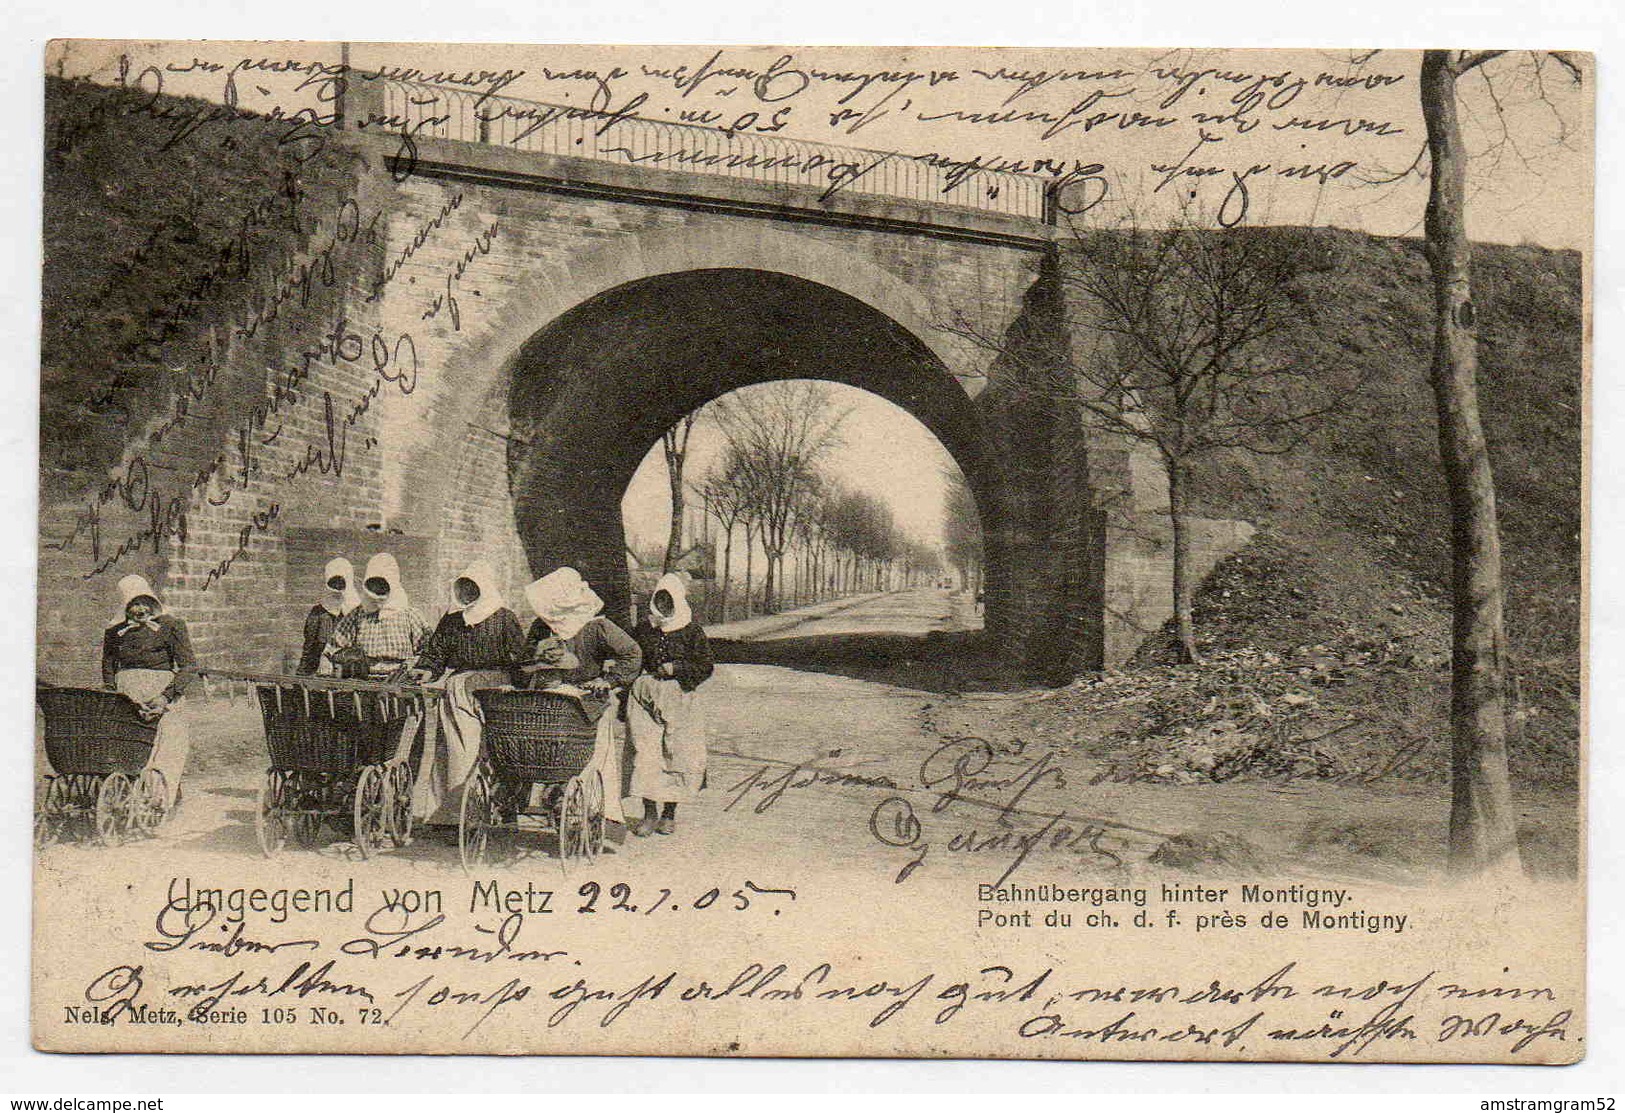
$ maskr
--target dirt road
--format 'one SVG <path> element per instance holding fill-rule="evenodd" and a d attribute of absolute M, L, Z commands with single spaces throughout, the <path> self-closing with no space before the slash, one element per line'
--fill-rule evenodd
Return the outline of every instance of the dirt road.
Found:
<path fill-rule="evenodd" d="M 723 664 L 702 691 L 710 726 L 710 786 L 699 802 L 682 808 L 677 835 L 635 840 L 618 831 L 609 860 L 619 867 L 658 871 L 681 862 L 796 863 L 814 843 L 821 860 L 892 878 L 916 862 L 910 876 L 961 885 L 1017 876 L 1122 877 L 1156 870 L 1147 859 L 1169 837 L 1184 834 L 1237 836 L 1272 874 L 1355 875 L 1390 881 L 1424 881 L 1435 873 L 1434 855 L 1411 852 L 1442 829 L 1446 804 L 1439 790 L 1404 786 L 1377 789 L 1323 783 L 1191 785 L 1091 784 L 1098 766 L 1087 745 L 1057 748 L 1024 738 L 1020 696 L 1004 693 L 946 695 L 830 669 L 819 672 L 768 664 Z M 194 760 L 183 811 L 158 839 L 110 851 L 64 846 L 46 851 L 49 862 L 161 857 L 171 866 L 192 857 L 259 858 L 253 823 L 264 758 L 256 707 L 241 699 L 193 700 Z M 930 645 L 920 636 L 957 631 L 973 620 L 962 596 L 924 589 L 874 597 L 761 632 L 754 641 L 776 647 L 864 644 L 864 638 Z M 453 832 L 423 832 L 414 845 L 386 855 L 395 865 L 436 872 L 460 870 Z M 973 738 L 944 736 L 937 725 L 967 708 L 1000 725 Z M 339 862 L 353 860 L 355 849 L 331 829 L 321 851 L 285 851 L 290 862 L 315 855 Z M 1359 841 L 1379 836 L 1396 853 L 1360 853 Z M 532 859 L 547 849 L 536 841 Z"/>
<path fill-rule="evenodd" d="M 712 632 L 714 637 L 756 642 L 807 637 L 881 634 L 915 636 L 980 629 L 981 622 L 968 595 L 935 588 L 917 588 L 905 591 L 862 596 L 853 601 L 843 600 L 778 616 L 779 624 L 757 631 L 744 622 L 716 627 Z"/>

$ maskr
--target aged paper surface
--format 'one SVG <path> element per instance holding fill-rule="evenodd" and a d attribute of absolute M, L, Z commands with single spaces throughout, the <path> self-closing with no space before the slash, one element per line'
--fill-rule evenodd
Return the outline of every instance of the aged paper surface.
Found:
<path fill-rule="evenodd" d="M 1409 53 L 59 42 L 47 53 L 33 1034 L 42 1050 L 774 1055 L 1566 1063 L 1585 1054 L 1581 507 L 1593 66 L 1571 53 L 1453 54 L 1472 288 L 1452 288 L 1449 333 L 1473 338 L 1506 585 L 1504 752 L 1451 765 L 1451 514 L 1429 377 L 1436 324 L 1422 219 L 1429 191 L 1422 55 Z M 1488 847 L 1481 870 L 1449 869 L 1451 845 Z"/>

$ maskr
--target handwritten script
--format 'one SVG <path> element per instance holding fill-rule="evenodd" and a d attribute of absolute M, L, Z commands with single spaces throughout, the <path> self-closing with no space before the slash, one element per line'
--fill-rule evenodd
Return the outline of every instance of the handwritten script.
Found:
<path fill-rule="evenodd" d="M 1437 1045 L 1474 1043 L 1487 1055 L 1517 1057 L 1572 1038 L 1575 1010 L 1550 986 L 1460 982 L 1437 968 L 1395 968 L 1374 979 L 1352 980 L 1288 956 L 1206 970 L 1200 960 L 1170 960 L 1150 977 L 1103 977 L 1044 962 L 983 960 L 968 967 L 895 957 L 873 960 L 764 953 L 720 960 L 694 952 L 676 966 L 587 952 L 554 944 L 567 930 L 544 912 L 511 911 L 454 918 L 444 912 L 409 913 L 387 900 L 361 919 L 361 932 L 320 938 L 284 928 L 277 939 L 239 921 L 226 926 L 214 909 L 174 895 L 173 885 L 144 950 L 170 957 L 164 981 L 140 958 L 103 967 L 63 1009 L 68 1023 L 137 1024 L 182 1028 L 232 1023 L 361 1027 L 387 1040 L 442 1031 L 466 1042 L 495 1016 L 534 1031 L 681 1023 L 735 1023 L 744 1018 L 774 1026 L 813 1024 L 924 1032 L 962 1025 L 995 1033 L 995 1043 L 1031 1054 L 1107 1055 L 1131 1045 L 1165 1058 L 1198 1046 L 1218 1057 L 1259 1058 L 1286 1044 L 1328 1059 L 1426 1058 Z M 756 895 L 776 891 L 751 884 Z"/>

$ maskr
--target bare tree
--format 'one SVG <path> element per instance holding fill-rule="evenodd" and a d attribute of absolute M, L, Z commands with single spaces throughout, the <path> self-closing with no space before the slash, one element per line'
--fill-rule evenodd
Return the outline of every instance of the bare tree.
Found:
<path fill-rule="evenodd" d="M 672 571 L 683 554 L 683 520 L 685 501 L 683 474 L 691 433 L 699 415 L 697 411 L 686 416 L 677 424 L 663 434 L 662 442 L 669 483 L 671 514 L 670 528 L 662 566 L 663 573 Z"/>
<path fill-rule="evenodd" d="M 791 530 L 793 546 L 798 553 L 795 595 L 797 602 L 817 602 L 817 549 L 821 539 L 820 507 L 823 501 L 826 479 L 815 471 L 797 494 L 791 513 Z"/>
<path fill-rule="evenodd" d="M 806 563 L 805 587 L 811 603 L 820 601 L 828 591 L 828 556 L 832 549 L 829 527 L 828 507 L 841 489 L 837 481 L 823 470 L 815 472 L 794 513 L 793 531 Z"/>
<path fill-rule="evenodd" d="M 1301 263 L 1292 247 L 1255 228 L 1218 230 L 1202 226 L 1194 214 L 1182 210 L 1166 227 L 1148 228 L 1131 222 L 1120 228 L 1075 233 L 1059 278 L 1070 303 L 1086 307 L 1087 316 L 1077 323 L 1108 339 L 1103 351 L 1087 361 L 1075 361 L 1065 329 L 1035 329 L 1014 340 L 982 334 L 961 318 L 950 330 L 997 352 L 1013 366 L 1016 388 L 1075 405 L 1086 426 L 1145 444 L 1155 451 L 1166 473 L 1172 532 L 1172 588 L 1177 645 L 1183 660 L 1199 661 L 1191 610 L 1196 584 L 1191 565 L 1190 492 L 1194 464 L 1203 457 L 1227 448 L 1276 455 L 1293 450 L 1334 407 L 1339 394 L 1330 389 L 1326 369 L 1280 358 L 1262 342 L 1288 326 L 1295 316 L 1290 293 Z"/>
<path fill-rule="evenodd" d="M 957 468 L 949 467 L 943 470 L 945 487 L 944 510 L 944 548 L 948 563 L 959 572 L 961 590 L 980 590 L 981 569 L 984 559 L 984 543 L 979 516 L 973 496 L 962 474 Z"/>
<path fill-rule="evenodd" d="M 719 468 L 707 476 L 704 483 L 704 496 L 711 513 L 715 515 L 722 529 L 722 552 L 720 620 L 726 623 L 729 619 L 728 605 L 732 570 L 732 553 L 735 530 L 746 523 L 752 515 L 753 499 L 748 478 L 736 451 L 729 447 L 725 452 Z"/>
<path fill-rule="evenodd" d="M 1434 334 L 1431 378 L 1438 414 L 1438 435 L 1452 523 L 1452 795 L 1449 838 L 1450 867 L 1458 874 L 1519 870 L 1516 822 L 1507 758 L 1506 693 L 1507 654 L 1500 545 L 1494 479 L 1480 415 L 1477 388 L 1477 340 L 1470 278 L 1471 246 L 1466 229 L 1467 159 L 1458 112 L 1458 80 L 1506 52 L 1426 50 L 1420 70 L 1420 96 L 1431 166 L 1425 230 L 1434 294 Z M 1561 52 L 1549 54 L 1578 83 L 1582 72 L 1575 57 Z M 1537 82 L 1541 56 L 1535 56 Z"/>
<path fill-rule="evenodd" d="M 894 563 L 907 557 L 914 543 L 898 529 L 890 507 L 878 498 L 861 492 L 843 491 L 829 501 L 825 530 L 838 554 L 844 553 L 847 576 L 845 591 L 880 590 L 887 586 L 887 577 Z"/>
<path fill-rule="evenodd" d="M 753 580 L 754 557 L 758 527 L 758 508 L 752 499 L 742 520 L 742 524 L 745 540 L 745 572 L 743 589 L 744 607 L 744 618 L 752 618 L 754 605 Z"/>
<path fill-rule="evenodd" d="M 934 578 L 939 575 L 943 567 L 941 553 L 937 550 L 916 540 L 909 540 L 900 558 L 902 562 L 902 583 L 904 587 L 912 588 L 918 585 L 922 579 L 929 577 Z"/>
<path fill-rule="evenodd" d="M 840 507 L 847 492 L 839 482 L 825 478 L 816 507 L 820 551 L 818 575 L 822 583 L 823 589 L 831 595 L 845 594 L 844 569 L 844 541 Z"/>
<path fill-rule="evenodd" d="M 776 607 L 784 553 L 793 536 L 792 527 L 801 492 L 814 482 L 816 463 L 837 441 L 837 431 L 847 412 L 837 407 L 826 384 L 807 380 L 782 380 L 742 390 L 715 403 L 716 420 L 731 448 L 736 449 L 755 496 L 753 520 L 746 527 L 759 533 L 766 559 L 764 578 L 764 608 L 770 612 Z"/>

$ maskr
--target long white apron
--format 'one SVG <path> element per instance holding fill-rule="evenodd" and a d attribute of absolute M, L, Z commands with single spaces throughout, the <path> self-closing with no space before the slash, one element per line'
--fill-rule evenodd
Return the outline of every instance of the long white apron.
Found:
<path fill-rule="evenodd" d="M 703 783 L 707 760 L 706 727 L 697 693 L 683 691 L 678 681 L 645 674 L 634 681 L 628 706 L 628 721 L 634 753 L 631 795 L 661 803 L 688 803 L 695 799 Z"/>
<path fill-rule="evenodd" d="M 167 804 L 173 806 L 189 755 L 190 741 L 184 698 L 178 698 L 170 704 L 158 721 L 153 750 L 148 762 L 149 767 L 155 768 L 164 776 L 168 798 Z M 171 670 L 127 668 L 118 671 L 115 677 L 115 689 L 140 703 L 146 703 L 158 697 L 175 677 Z"/>
<path fill-rule="evenodd" d="M 618 699 L 610 699 L 598 721 L 593 758 L 586 767 L 587 771 L 597 770 L 601 774 L 605 792 L 604 815 L 607 820 L 622 824 L 626 823 L 622 801 L 626 793 L 626 765 L 624 751 L 627 743 L 618 718 Z"/>
<path fill-rule="evenodd" d="M 418 822 L 453 825 L 458 824 L 463 786 L 476 767 L 480 753 L 482 723 L 475 693 L 478 689 L 506 687 L 509 683 L 509 674 L 500 670 L 471 670 L 449 674 L 444 681 L 445 696 L 438 703 L 439 729 L 433 742 L 425 744 L 419 762 L 413 793 L 413 815 Z"/>

